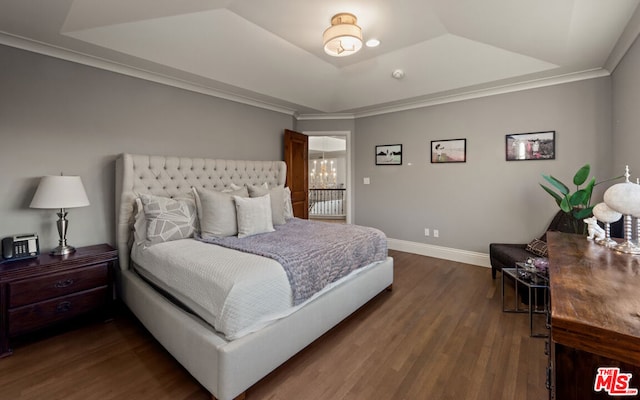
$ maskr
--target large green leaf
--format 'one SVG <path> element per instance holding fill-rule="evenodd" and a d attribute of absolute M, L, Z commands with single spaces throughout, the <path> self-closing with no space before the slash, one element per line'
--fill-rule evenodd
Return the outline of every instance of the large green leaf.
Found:
<path fill-rule="evenodd" d="M 596 178 L 594 177 L 593 176 L 591 180 L 584 189 L 585 190 L 589 192 L 590 195 L 592 191 L 596 184 Z"/>
<path fill-rule="evenodd" d="M 580 168 L 575 174 L 573 179 L 573 183 L 577 186 L 584 184 L 588 177 L 590 172 L 590 164 L 586 164 Z"/>
<path fill-rule="evenodd" d="M 542 184 L 540 184 L 541 187 L 555 199 L 557 204 L 560 205 L 561 202 L 563 198 L 554 191 L 546 186 Z"/>
<path fill-rule="evenodd" d="M 569 202 L 572 207 L 581 206 L 579 205 L 587 206 L 591 195 L 591 191 L 589 190 L 581 189 L 574 193 L 573 195 L 569 196 Z"/>
<path fill-rule="evenodd" d="M 575 218 L 579 220 L 590 217 L 592 215 L 593 205 L 589 207 L 574 210 L 573 214 Z"/>
<path fill-rule="evenodd" d="M 562 195 L 567 195 L 569 192 L 569 188 L 564 184 L 560 181 L 554 177 L 550 175 L 542 175 L 544 179 L 548 181 L 553 186 L 559 190 Z"/>
<path fill-rule="evenodd" d="M 562 199 L 560 203 L 560 208 L 565 212 L 571 212 L 572 208 L 567 197 L 562 198 Z"/>

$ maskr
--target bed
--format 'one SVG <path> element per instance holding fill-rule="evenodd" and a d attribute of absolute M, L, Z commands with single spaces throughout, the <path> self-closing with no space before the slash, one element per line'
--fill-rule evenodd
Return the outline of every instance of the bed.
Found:
<path fill-rule="evenodd" d="M 178 298 L 168 295 L 158 283 L 146 277 L 131 259 L 136 243 L 133 226 L 136 222 L 137 200 L 144 194 L 174 198 L 189 195 L 194 187 L 219 191 L 234 185 L 252 185 L 285 186 L 286 166 L 283 161 L 245 161 L 124 154 L 118 157 L 116 164 L 116 183 L 117 243 L 120 265 L 117 275 L 118 295 L 132 312 L 176 360 L 218 400 L 244 399 L 247 389 L 381 292 L 391 287 L 393 280 L 393 259 L 385 256 L 384 260 L 363 267 L 303 302 L 291 311 L 269 321 L 230 337 L 215 328 Z M 180 247 L 199 251 L 205 246 L 218 247 L 207 243 L 184 242 Z M 173 249 L 174 243 L 160 248 L 169 255 L 179 253 Z M 226 253 L 238 250 L 224 249 Z M 196 239 L 182 239 L 189 242 Z"/>

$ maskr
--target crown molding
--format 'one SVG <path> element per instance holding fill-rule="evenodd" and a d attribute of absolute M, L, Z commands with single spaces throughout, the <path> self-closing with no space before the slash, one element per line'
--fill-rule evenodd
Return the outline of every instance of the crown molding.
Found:
<path fill-rule="evenodd" d="M 213 89 L 142 69 L 132 67 L 83 53 L 70 50 L 0 31 L 0 44 L 72 62 L 104 70 L 153 82 L 190 91 L 239 103 L 296 117 L 298 112 L 292 109 Z"/>
<path fill-rule="evenodd" d="M 608 76 L 611 75 L 609 71 L 603 68 L 599 68 L 547 78 L 539 79 L 514 84 L 505 85 L 488 89 L 477 90 L 454 95 L 438 97 L 432 99 L 379 108 L 371 110 L 355 113 L 355 119 L 360 118 L 390 113 L 410 110 L 444 104 L 486 97 L 539 88 Z"/>
<path fill-rule="evenodd" d="M 182 80 L 138 68 L 128 66 L 101 58 L 70 50 L 0 31 L 0 44 L 97 68 L 120 74 L 235 102 L 292 116 L 298 121 L 311 120 L 349 120 L 421 108 L 503 94 L 568 83 L 583 80 L 609 76 L 611 71 L 615 68 L 640 32 L 640 12 L 636 12 L 632 18 L 634 22 L 632 29 L 625 30 L 624 38 L 614 50 L 607 61 L 607 68 L 601 68 L 572 73 L 549 78 L 538 79 L 520 83 L 467 92 L 455 95 L 443 96 L 421 101 L 410 102 L 372 109 L 354 113 L 339 113 L 299 114 L 297 110 L 237 95 L 195 84 Z"/>
<path fill-rule="evenodd" d="M 307 120 L 351 120 L 355 119 L 355 115 L 350 113 L 327 113 L 323 114 L 300 114 L 295 118 L 300 121 Z"/>
<path fill-rule="evenodd" d="M 613 72 L 640 34 L 640 5 L 634 12 L 617 42 L 606 61 L 604 66 L 608 71 Z"/>

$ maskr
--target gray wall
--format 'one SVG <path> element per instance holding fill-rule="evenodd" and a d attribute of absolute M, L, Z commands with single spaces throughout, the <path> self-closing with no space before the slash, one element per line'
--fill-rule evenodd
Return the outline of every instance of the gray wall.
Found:
<path fill-rule="evenodd" d="M 640 177 L 640 58 L 640 43 L 637 38 L 634 43 L 612 75 L 613 89 L 613 128 L 614 134 L 612 158 L 612 165 L 616 172 L 623 173 L 625 165 L 629 165 L 633 179 Z"/>
<path fill-rule="evenodd" d="M 292 116 L 248 106 L 16 49 L 0 45 L 0 204 L 0 237 L 16 233 L 35 232 L 40 233 L 41 247 L 47 250 L 57 245 L 56 217 L 54 210 L 37 210 L 28 208 L 40 176 L 61 173 L 81 176 L 91 203 L 89 207 L 68 210 L 70 224 L 68 240 L 71 245 L 85 245 L 103 242 L 114 243 L 114 160 L 122 152 L 218 158 L 253 159 L 260 160 L 283 159 L 282 129 L 295 127 Z"/>
<path fill-rule="evenodd" d="M 592 164 L 592 174 L 599 180 L 611 177 L 611 83 L 608 77 L 412 110 L 357 119 L 355 128 L 357 145 L 355 149 L 355 223 L 380 228 L 391 238 L 486 253 L 490 242 L 524 243 L 541 234 L 557 210 L 554 200 L 540 188 L 541 174 L 551 174 L 570 184 L 576 170 L 585 163 Z M 505 162 L 505 134 L 556 130 L 556 160 Z M 430 164 L 430 140 L 467 138 L 467 162 L 454 164 Z M 376 166 L 374 160 L 374 145 L 403 144 L 403 166 Z M 424 237 L 426 227 L 439 230 L 440 238 Z M 370 177 L 371 185 L 363 185 L 363 177 Z"/>
<path fill-rule="evenodd" d="M 380 227 L 391 238 L 487 253 L 488 243 L 496 241 L 524 242 L 541 233 L 556 210 L 555 202 L 538 187 L 541 173 L 549 173 L 569 182 L 575 170 L 585 162 L 591 163 L 597 179 L 612 177 L 626 164 L 640 171 L 635 151 L 640 143 L 640 115 L 635 108 L 640 102 L 640 50 L 637 42 L 610 77 L 353 120 L 294 121 L 290 116 L 206 96 L 11 48 L 0 46 L 0 88 L 0 236 L 24 232 L 39 232 L 44 249 L 56 246 L 55 213 L 27 208 L 40 176 L 60 173 L 82 175 L 91 203 L 89 207 L 70 210 L 69 243 L 77 245 L 114 241 L 114 159 L 121 152 L 252 159 L 282 159 L 282 129 L 287 128 L 302 131 L 352 131 L 355 223 Z M 556 161 L 504 161 L 505 134 L 555 129 L 557 133 Z M 467 138 L 467 162 L 463 164 L 430 164 L 429 157 L 430 140 Z M 374 145 L 403 143 L 403 166 L 374 166 Z M 424 227 L 440 230 L 441 238 L 423 237 Z M 371 177 L 371 185 L 362 185 L 362 178 Z"/>

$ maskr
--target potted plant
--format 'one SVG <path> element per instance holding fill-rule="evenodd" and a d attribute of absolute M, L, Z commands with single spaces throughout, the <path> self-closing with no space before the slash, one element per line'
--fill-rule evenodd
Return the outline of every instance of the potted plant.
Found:
<path fill-rule="evenodd" d="M 566 184 L 551 175 L 542 175 L 545 180 L 553 186 L 556 190 L 542 184 L 539 185 L 553 197 L 560 208 L 566 215 L 566 219 L 562 222 L 568 231 L 585 235 L 587 231 L 587 225 L 581 220 L 592 216 L 593 207 L 590 203 L 594 187 L 599 184 L 621 178 L 620 176 L 596 183 L 595 177 L 593 177 L 586 183 L 590 173 L 590 164 L 585 164 L 574 174 L 573 181 L 576 189 L 573 193 Z"/>

